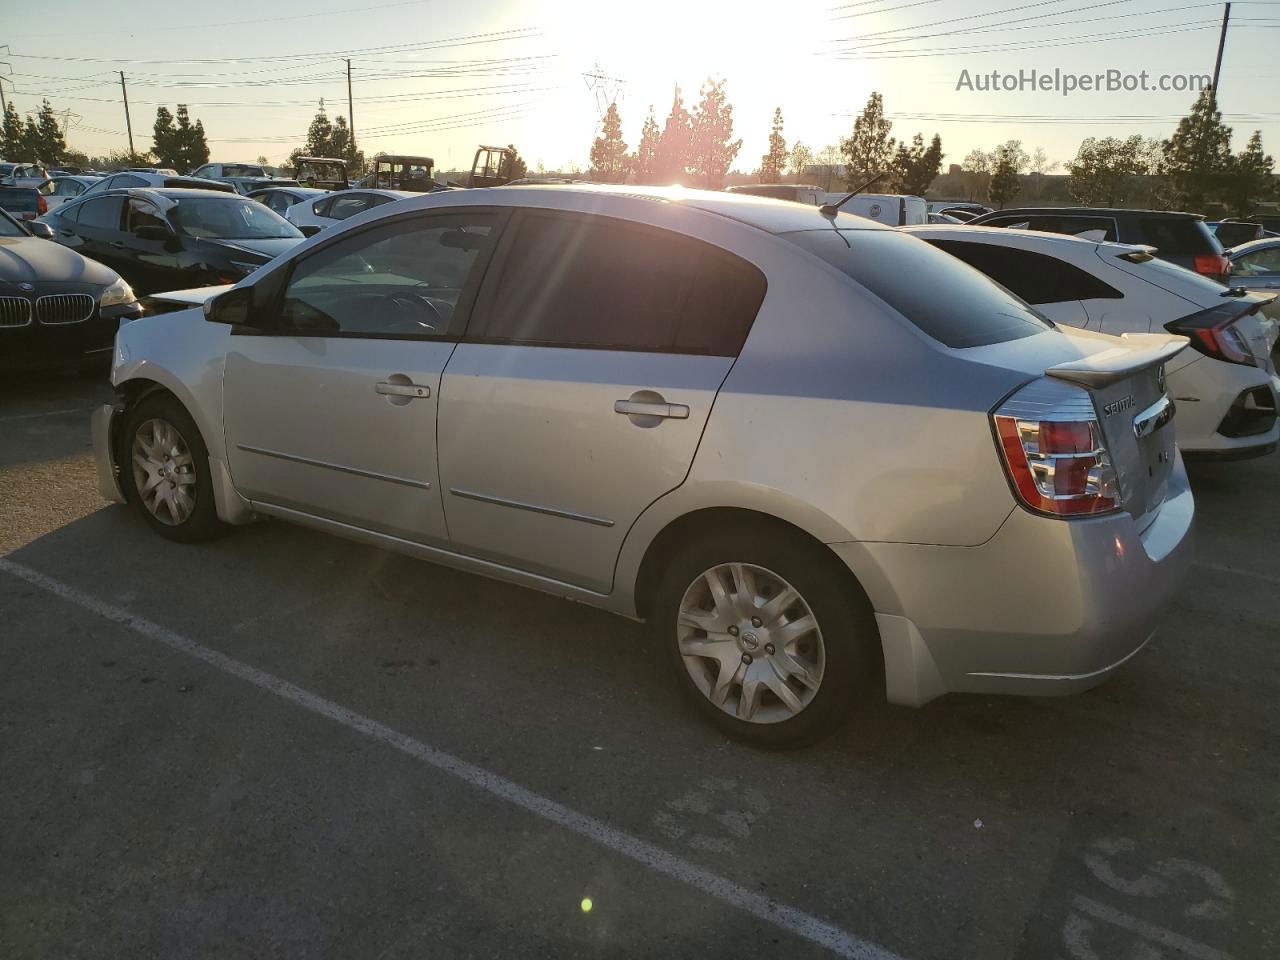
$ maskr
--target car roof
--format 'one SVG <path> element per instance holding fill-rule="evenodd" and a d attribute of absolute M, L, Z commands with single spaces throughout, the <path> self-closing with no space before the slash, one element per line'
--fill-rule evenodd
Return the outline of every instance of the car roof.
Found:
<path fill-rule="evenodd" d="M 662 203 L 678 203 L 777 234 L 833 228 L 880 230 L 893 229 L 865 218 L 842 212 L 832 216 L 824 215 L 819 207 L 782 200 L 744 194 L 692 189 L 676 186 L 611 185 L 593 184 L 531 184 L 514 187 L 481 188 L 468 190 L 467 194 L 483 194 L 500 199 L 543 195 L 628 199 Z M 430 197 L 434 194 L 416 194 L 420 197 Z"/>
<path fill-rule="evenodd" d="M 1187 218 L 1204 221 L 1204 215 L 1178 211 L 1161 211 L 1138 209 L 1094 207 L 1024 207 L 998 210 L 984 216 L 989 217 L 1004 216 L 1047 215 L 1096 216 L 1123 219 L 1140 217 L 1144 219 L 1158 218 L 1167 219 Z"/>
<path fill-rule="evenodd" d="M 247 199 L 238 193 L 198 188 L 172 188 L 131 187 L 111 189 L 99 195 L 157 196 L 169 199 L 176 200 L 187 198 L 207 198 L 214 197 L 226 200 L 242 200 Z"/>
<path fill-rule="evenodd" d="M 1228 256 L 1233 258 L 1240 255 L 1257 251 L 1262 249 L 1280 246 L 1280 238 L 1274 237 L 1267 237 L 1254 240 L 1229 248 L 1226 252 Z"/>

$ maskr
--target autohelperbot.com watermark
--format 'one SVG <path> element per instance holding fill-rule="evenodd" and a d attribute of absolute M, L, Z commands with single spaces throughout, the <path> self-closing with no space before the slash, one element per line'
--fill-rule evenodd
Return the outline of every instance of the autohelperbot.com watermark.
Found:
<path fill-rule="evenodd" d="M 1064 97 L 1076 92 L 1129 93 L 1200 92 L 1212 86 L 1211 76 L 1196 74 L 1153 74 L 1147 71 L 1129 72 L 1114 68 L 1092 73 L 1074 73 L 1056 68 L 1051 71 L 1032 68 L 1009 71 L 972 72 L 963 68 L 956 84 L 956 91 L 988 93 L 1007 93 L 1024 92 L 1057 93 Z"/>

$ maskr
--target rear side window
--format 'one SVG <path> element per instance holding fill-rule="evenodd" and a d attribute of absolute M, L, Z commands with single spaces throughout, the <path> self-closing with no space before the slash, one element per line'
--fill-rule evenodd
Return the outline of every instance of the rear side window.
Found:
<path fill-rule="evenodd" d="M 317 216 L 327 216 L 329 207 L 333 202 L 333 198 L 325 198 L 318 201 L 312 205 L 312 213 Z"/>
<path fill-rule="evenodd" d="M 327 215 L 334 219 L 343 220 L 362 212 L 369 208 L 369 195 L 357 194 L 358 195 L 339 196 L 334 199 Z"/>
<path fill-rule="evenodd" d="M 77 220 L 82 227 L 115 230 L 119 230 L 121 218 L 122 198 L 118 196 L 110 196 L 88 200 L 80 206 L 79 213 Z"/>
<path fill-rule="evenodd" d="M 1118 238 L 1114 220 L 1106 218 L 1069 216 L 1032 217 L 1031 230 L 1068 235 L 1100 242 L 1104 241 L 1113 242 Z"/>
<path fill-rule="evenodd" d="M 1044 254 L 992 244 L 930 238 L 927 242 L 967 263 L 1031 304 L 1043 305 L 1072 301 L 1098 299 L 1122 299 L 1123 295 L 1106 283 L 1069 263 Z"/>
<path fill-rule="evenodd" d="M 765 294 L 766 281 L 759 269 L 726 251 L 673 232 L 600 216 L 535 212 L 520 215 L 494 269 L 497 281 L 487 286 L 478 309 L 480 321 L 469 335 L 476 339 L 535 345 L 731 356 L 738 354 Z"/>
<path fill-rule="evenodd" d="M 142 186 L 146 186 L 147 182 L 144 178 L 133 175 L 121 175 L 112 179 L 110 186 L 111 189 L 117 189 Z"/>
<path fill-rule="evenodd" d="M 1035 335 L 1051 328 L 1050 324 L 1026 304 L 991 281 L 987 276 L 919 238 L 889 230 L 831 230 L 793 232 L 782 236 L 825 260 L 875 295 L 932 338 L 950 347 L 961 348 L 1002 342 Z"/>
<path fill-rule="evenodd" d="M 1161 255 L 1187 256 L 1223 254 L 1223 247 L 1205 222 L 1192 219 L 1158 218 L 1146 218 L 1139 222 L 1141 237 L 1130 241 L 1156 246 Z"/>

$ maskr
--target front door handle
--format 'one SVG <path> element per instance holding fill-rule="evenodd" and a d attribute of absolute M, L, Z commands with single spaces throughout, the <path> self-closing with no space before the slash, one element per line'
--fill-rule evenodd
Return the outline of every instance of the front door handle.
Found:
<path fill-rule="evenodd" d="M 383 381 L 375 384 L 375 392 L 382 395 L 411 398 L 428 398 L 432 395 L 429 386 L 410 383 L 394 383 Z"/>
<path fill-rule="evenodd" d="M 688 419 L 690 411 L 688 405 L 654 401 L 616 400 L 614 404 L 615 413 L 631 416 L 652 417 L 675 419 Z"/>

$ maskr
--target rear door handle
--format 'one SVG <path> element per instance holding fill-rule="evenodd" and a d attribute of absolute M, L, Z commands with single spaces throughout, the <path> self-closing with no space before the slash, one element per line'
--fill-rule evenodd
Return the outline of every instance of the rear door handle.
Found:
<path fill-rule="evenodd" d="M 651 416 L 675 419 L 687 419 L 690 413 L 688 405 L 662 402 L 657 402 L 626 400 L 617 400 L 614 404 L 615 413 L 631 416 Z"/>
<path fill-rule="evenodd" d="M 375 392 L 382 395 L 413 398 L 428 398 L 432 395 L 429 386 L 406 383 L 394 383 L 383 381 L 375 384 Z"/>

